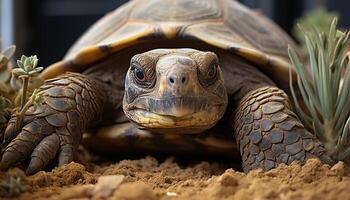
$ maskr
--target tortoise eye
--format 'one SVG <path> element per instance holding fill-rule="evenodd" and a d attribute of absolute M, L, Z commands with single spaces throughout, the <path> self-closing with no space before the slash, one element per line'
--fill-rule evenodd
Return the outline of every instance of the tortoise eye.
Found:
<path fill-rule="evenodd" d="M 142 82 L 146 80 L 145 78 L 145 74 L 144 74 L 143 70 L 139 69 L 140 68 L 135 68 L 134 73 L 135 76 L 138 81 Z"/>
<path fill-rule="evenodd" d="M 206 80 L 210 80 L 209 81 L 216 78 L 217 72 L 217 67 L 218 67 L 216 63 L 214 63 L 210 65 L 206 78 Z"/>
<path fill-rule="evenodd" d="M 218 64 L 216 62 L 211 64 L 210 64 L 207 69 L 208 70 L 203 71 L 200 77 L 201 77 L 201 81 L 200 81 L 203 86 L 208 86 L 214 83 L 217 79 L 218 68 Z"/>
<path fill-rule="evenodd" d="M 132 63 L 131 66 L 131 70 L 132 70 L 135 81 L 137 84 L 143 87 L 149 87 L 153 84 L 152 83 L 149 79 L 144 70 L 140 65 L 136 63 Z"/>

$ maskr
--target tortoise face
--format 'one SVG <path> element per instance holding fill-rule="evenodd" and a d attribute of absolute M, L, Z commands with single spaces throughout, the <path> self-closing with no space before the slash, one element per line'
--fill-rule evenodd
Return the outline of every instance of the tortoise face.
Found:
<path fill-rule="evenodd" d="M 158 49 L 136 55 L 131 59 L 131 63 L 125 79 L 125 93 L 123 101 L 123 110 L 128 118 L 142 129 L 148 129 L 156 132 L 167 133 L 199 133 L 214 126 L 223 115 L 227 106 L 227 95 L 221 70 L 218 64 L 218 58 L 213 52 L 204 52 L 192 49 Z"/>

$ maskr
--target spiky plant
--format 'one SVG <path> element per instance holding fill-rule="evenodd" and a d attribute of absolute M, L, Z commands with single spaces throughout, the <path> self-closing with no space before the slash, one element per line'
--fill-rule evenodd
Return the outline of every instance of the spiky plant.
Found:
<path fill-rule="evenodd" d="M 350 85 L 350 69 L 349 67 L 350 53 L 345 51 L 350 39 L 350 34 L 348 31 L 343 33 L 336 29 L 337 23 L 336 17 L 331 24 L 328 33 L 320 32 L 315 29 L 308 29 L 311 31 L 305 31 L 300 27 L 304 35 L 309 58 L 309 65 L 304 65 L 302 64 L 295 51 L 290 46 L 288 49 L 289 56 L 293 66 L 297 74 L 297 84 L 305 107 L 299 104 L 295 89 L 292 83 L 292 73 L 290 73 L 290 86 L 292 94 L 298 114 L 304 124 L 308 129 L 313 131 L 329 152 L 332 157 L 337 160 L 345 160 L 350 154 L 350 143 L 349 136 L 350 120 L 348 120 L 350 112 L 350 97 L 349 93 Z M 310 70 L 306 69 L 310 65 Z M 345 76 L 342 75 L 345 70 Z M 312 71 L 310 75 L 308 71 Z"/>
<path fill-rule="evenodd" d="M 306 31 L 310 31 L 314 28 L 315 28 L 319 31 L 323 32 L 327 32 L 329 29 L 329 25 L 335 17 L 339 17 L 339 13 L 335 11 L 330 11 L 325 7 L 324 6 L 324 1 L 321 5 L 313 9 L 306 12 L 303 16 L 296 20 L 295 19 L 294 25 L 292 31 L 293 36 L 295 37 L 300 44 L 301 48 L 305 54 L 306 52 L 307 54 L 307 49 L 305 41 L 303 31 L 302 33 L 299 29 L 299 25 L 303 27 Z"/>

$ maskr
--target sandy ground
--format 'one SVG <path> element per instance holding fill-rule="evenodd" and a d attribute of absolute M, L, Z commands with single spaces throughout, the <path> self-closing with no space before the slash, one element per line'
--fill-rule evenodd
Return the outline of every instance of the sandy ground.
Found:
<path fill-rule="evenodd" d="M 132 160 L 127 160 L 106 164 L 91 164 L 84 165 L 76 163 L 71 163 L 48 172 L 40 172 L 32 176 L 26 177 L 20 169 L 13 169 L 6 173 L 2 172 L 0 176 L 1 181 L 0 192 L 4 195 L 10 191 L 2 184 L 9 179 L 11 173 L 13 178 L 11 183 L 18 183 L 28 191 L 15 198 L 19 199 L 117 199 L 134 200 L 139 199 L 149 200 L 162 199 L 253 199 L 261 200 L 274 199 L 288 200 L 297 199 L 315 200 L 350 199 L 350 177 L 344 164 L 340 162 L 333 166 L 325 165 L 316 160 L 310 160 L 303 167 L 295 163 L 289 166 L 281 165 L 275 169 L 265 173 L 257 169 L 247 174 L 234 170 L 225 164 L 214 162 L 201 161 L 194 163 L 181 164 L 174 158 L 168 158 L 161 161 L 149 156 L 144 158 Z"/>

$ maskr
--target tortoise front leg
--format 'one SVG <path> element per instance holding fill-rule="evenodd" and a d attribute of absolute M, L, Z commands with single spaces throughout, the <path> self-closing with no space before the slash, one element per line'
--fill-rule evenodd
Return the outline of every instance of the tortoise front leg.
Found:
<path fill-rule="evenodd" d="M 108 92 L 110 91 L 107 86 L 84 75 L 75 73 L 68 73 L 54 79 L 48 80 L 39 90 L 43 92 L 45 100 L 43 104 L 33 111 L 33 106 L 29 108 L 24 117 L 23 126 L 17 133 L 15 128 L 16 116 L 11 119 L 5 132 L 3 144 L 3 154 L 0 165 L 0 169 L 6 169 L 30 157 L 30 162 L 27 171 L 28 174 L 32 174 L 42 169 L 53 159 L 58 155 L 58 161 L 59 165 L 70 163 L 73 159 L 73 155 L 82 138 L 82 133 L 86 128 L 90 127 L 99 122 L 102 117 L 104 110 L 108 109 L 110 98 Z"/>
<path fill-rule="evenodd" d="M 243 163 L 243 170 L 247 172 L 253 169 L 260 168 L 264 170 L 268 170 L 274 168 L 280 163 L 284 163 L 289 164 L 295 160 L 302 164 L 309 158 L 319 158 L 324 161 L 329 161 L 325 149 L 312 133 L 306 130 L 295 114 L 291 109 L 289 100 L 284 91 L 272 86 L 258 88 L 251 91 L 243 97 L 239 104 L 234 117 L 235 121 L 234 125 L 235 135 L 241 154 Z"/>

